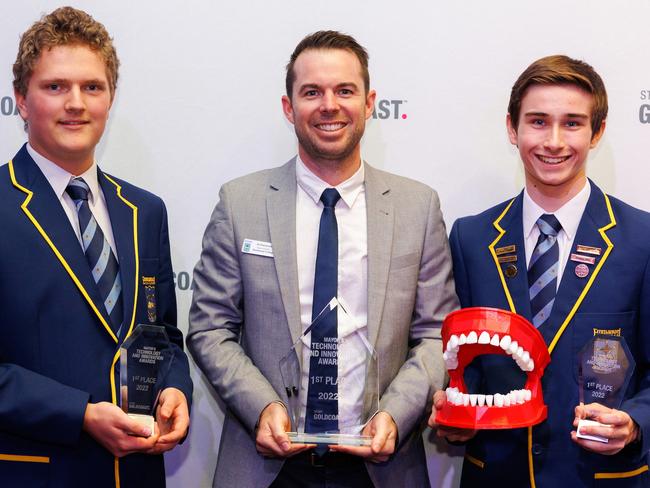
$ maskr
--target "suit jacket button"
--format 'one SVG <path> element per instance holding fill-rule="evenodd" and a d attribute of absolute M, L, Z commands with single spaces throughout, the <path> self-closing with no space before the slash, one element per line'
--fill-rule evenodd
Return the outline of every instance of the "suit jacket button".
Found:
<path fill-rule="evenodd" d="M 542 445 L 538 444 L 533 444 L 532 447 L 532 451 L 533 455 L 539 455 L 543 452 L 543 448 Z"/>

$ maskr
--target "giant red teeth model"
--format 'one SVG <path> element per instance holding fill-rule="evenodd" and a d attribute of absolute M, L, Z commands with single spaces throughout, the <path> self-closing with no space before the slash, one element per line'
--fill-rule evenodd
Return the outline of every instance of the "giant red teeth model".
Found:
<path fill-rule="evenodd" d="M 547 417 L 547 408 L 543 400 L 541 380 L 545 368 L 551 360 L 544 339 L 538 330 L 523 317 L 514 313 L 494 308 L 475 307 L 462 309 L 451 313 L 445 318 L 442 329 L 443 347 L 443 357 L 450 376 L 449 386 L 446 390 L 447 401 L 444 407 L 437 412 L 436 423 L 443 425 L 471 429 L 501 429 L 527 427 L 541 422 Z M 464 369 L 475 357 L 484 354 L 498 354 L 510 356 L 528 377 L 524 389 L 488 394 L 469 394 L 464 381 Z"/>

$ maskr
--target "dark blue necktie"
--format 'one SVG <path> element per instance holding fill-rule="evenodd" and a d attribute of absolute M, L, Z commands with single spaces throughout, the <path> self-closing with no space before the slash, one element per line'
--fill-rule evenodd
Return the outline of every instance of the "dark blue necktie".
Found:
<path fill-rule="evenodd" d="M 111 248 L 89 207 L 88 200 L 89 188 L 86 182 L 81 178 L 75 178 L 68 185 L 66 190 L 76 205 L 84 252 L 105 308 L 109 316 L 112 329 L 118 336 L 123 318 L 123 307 L 121 289 L 121 282 L 118 263 Z"/>
<path fill-rule="evenodd" d="M 338 432 L 338 404 L 337 325 L 336 309 L 328 314 L 311 329 L 311 352 L 305 426 L 305 432 Z M 338 231 L 335 213 L 335 205 L 341 197 L 335 188 L 327 188 L 320 198 L 324 206 L 320 221 L 318 244 L 316 261 L 312 313 L 313 321 L 328 303 L 337 296 L 338 274 Z"/>
<path fill-rule="evenodd" d="M 553 214 L 543 214 L 536 223 L 540 231 L 539 238 L 530 260 L 528 272 L 529 292 L 533 324 L 538 328 L 546 323 L 551 313 L 556 294 L 559 263 L 559 247 L 557 241 L 557 236 L 562 227 L 560 223 Z"/>

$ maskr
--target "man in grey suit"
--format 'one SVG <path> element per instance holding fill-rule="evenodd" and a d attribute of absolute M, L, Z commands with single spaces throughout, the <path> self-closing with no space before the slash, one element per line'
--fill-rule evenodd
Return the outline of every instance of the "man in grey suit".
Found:
<path fill-rule="evenodd" d="M 372 115 L 376 94 L 369 87 L 368 54 L 352 37 L 333 31 L 319 31 L 300 41 L 287 67 L 287 95 L 281 99 L 285 116 L 294 125 L 299 144 L 298 155 L 281 167 L 254 173 L 225 184 L 204 236 L 202 256 L 195 270 L 188 346 L 200 368 L 228 407 L 213 486 L 259 487 L 326 486 L 428 486 L 428 480 L 421 431 L 432 392 L 443 385 L 444 368 L 441 356 L 440 325 L 446 314 L 457 308 L 447 237 L 436 193 L 425 185 L 375 169 L 361 159 L 360 144 L 366 121 Z M 379 388 L 379 410 L 364 427 L 363 434 L 373 437 L 369 447 L 333 446 L 323 455 L 315 453 L 312 445 L 292 444 L 286 432 L 292 428 L 279 363 L 313 319 L 316 297 L 323 277 L 321 243 L 332 239 L 323 226 L 325 219 L 334 220 L 334 287 L 378 355 L 377 366 L 360 372 L 374 376 Z M 342 404 L 335 415 L 340 423 L 351 412 Z M 298 358 L 305 369 L 309 353 Z M 330 202 L 325 195 L 336 195 Z"/>

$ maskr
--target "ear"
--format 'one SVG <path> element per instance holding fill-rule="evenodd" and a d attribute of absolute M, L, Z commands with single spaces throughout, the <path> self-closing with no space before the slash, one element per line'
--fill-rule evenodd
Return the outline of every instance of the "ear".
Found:
<path fill-rule="evenodd" d="M 367 95 L 366 98 L 365 104 L 366 114 L 366 120 L 370 118 L 372 115 L 374 111 L 376 96 L 376 91 L 374 90 L 370 90 Z"/>
<path fill-rule="evenodd" d="M 606 120 L 603 120 L 599 129 L 594 135 L 593 133 L 590 144 L 590 149 L 592 149 L 596 147 L 602 136 L 604 132 L 606 124 Z"/>
<path fill-rule="evenodd" d="M 282 102 L 282 106 L 284 114 L 287 119 L 290 123 L 294 124 L 294 117 L 292 104 L 291 100 L 288 96 L 284 95 L 281 100 Z"/>
<path fill-rule="evenodd" d="M 16 105 L 20 114 L 21 118 L 26 122 L 28 118 L 28 113 L 26 101 L 26 95 L 22 95 L 16 90 L 14 90 L 14 97 L 16 101 Z"/>
<path fill-rule="evenodd" d="M 517 131 L 515 127 L 513 125 L 512 119 L 509 113 L 508 112 L 506 119 L 506 125 L 509 139 L 511 143 L 512 144 L 516 146 L 518 145 L 518 140 Z"/>

